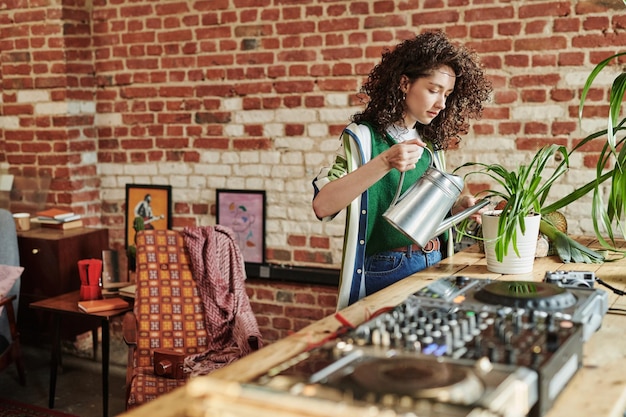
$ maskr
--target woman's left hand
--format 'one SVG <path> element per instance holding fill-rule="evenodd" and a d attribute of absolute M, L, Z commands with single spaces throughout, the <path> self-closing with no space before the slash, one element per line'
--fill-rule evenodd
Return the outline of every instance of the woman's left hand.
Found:
<path fill-rule="evenodd" d="M 474 206 L 477 202 L 476 198 L 470 195 L 462 195 L 456 202 L 451 209 L 451 213 L 454 215 L 464 210 Z M 484 207 L 477 212 L 471 215 L 469 218 L 481 224 L 481 213 L 487 209 Z"/>

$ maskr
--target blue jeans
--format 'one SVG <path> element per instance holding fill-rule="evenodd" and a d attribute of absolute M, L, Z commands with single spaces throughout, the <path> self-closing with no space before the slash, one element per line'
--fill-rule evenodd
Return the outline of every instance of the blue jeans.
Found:
<path fill-rule="evenodd" d="M 366 257 L 365 262 L 365 285 L 366 295 L 370 295 L 402 279 L 437 263 L 442 259 L 441 251 L 435 250 L 426 254 L 422 251 L 410 252 L 391 252 L 393 251 L 382 252 Z"/>

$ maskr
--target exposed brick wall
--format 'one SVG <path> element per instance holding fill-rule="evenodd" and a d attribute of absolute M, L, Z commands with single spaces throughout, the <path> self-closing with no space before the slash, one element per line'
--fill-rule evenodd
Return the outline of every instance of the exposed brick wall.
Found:
<path fill-rule="evenodd" d="M 265 343 L 272 343 L 304 328 L 314 322 L 335 312 L 335 308 L 337 301 L 337 292 L 335 288 L 326 286 L 282 283 L 274 281 L 267 281 L 255 279 L 248 279 L 246 285 L 251 304 L 259 325 Z"/>
<path fill-rule="evenodd" d="M 600 77 L 597 88 L 591 90 L 582 129 L 577 120 L 579 92 L 593 64 L 626 47 L 626 10 L 621 0 L 584 1 L 424 0 L 367 1 L 225 0 L 170 1 L 124 0 L 65 1 L 5 0 L 0 8 L 0 168 L 21 176 L 52 176 L 49 203 L 69 207 L 84 214 L 87 224 L 109 226 L 112 248 L 124 246 L 125 183 L 173 185 L 174 227 L 214 224 L 216 188 L 267 190 L 267 260 L 273 263 L 337 268 L 341 258 L 343 217 L 324 225 L 315 219 L 310 206 L 312 195 L 311 179 L 337 148 L 340 131 L 360 105 L 357 89 L 384 49 L 420 31 L 438 28 L 478 51 L 496 90 L 482 120 L 473 123 L 459 150 L 449 152 L 450 168 L 471 160 L 518 165 L 537 147 L 554 141 L 571 147 L 587 133 L 603 127 L 610 72 Z M 558 197 L 593 177 L 599 146 L 590 146 L 572 159 L 572 173 L 552 189 Z M 587 199 L 566 208 L 572 233 L 593 233 Z M 271 326 L 297 328 L 304 323 L 282 323 L 268 317 Z M 262 298 L 254 301 L 259 311 L 268 308 Z M 484 184 L 471 184 L 474 191 Z"/>

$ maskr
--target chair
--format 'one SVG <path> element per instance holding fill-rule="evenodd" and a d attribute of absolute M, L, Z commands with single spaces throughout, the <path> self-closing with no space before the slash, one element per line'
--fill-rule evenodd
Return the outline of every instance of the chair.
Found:
<path fill-rule="evenodd" d="M 203 358 L 216 347 L 209 330 L 211 326 L 206 319 L 203 292 L 194 278 L 192 260 L 185 244 L 183 233 L 170 230 L 146 230 L 136 233 L 136 291 L 133 311 L 125 315 L 123 325 L 124 341 L 129 345 L 127 375 L 127 410 L 143 404 L 186 383 L 189 377 L 189 371 L 194 359 Z M 229 331 L 234 332 L 238 326 L 234 323 Z M 185 374 L 181 377 L 184 362 Z M 166 359 L 160 361 L 164 354 Z"/>
<path fill-rule="evenodd" d="M 25 372 L 20 347 L 19 334 L 17 328 L 17 321 L 18 301 L 20 286 L 20 271 L 14 267 L 19 267 L 19 253 L 17 237 L 14 221 L 10 212 L 4 209 L 0 209 L 0 251 L 0 268 L 3 268 L 3 272 L 0 276 L 5 275 L 13 274 L 12 277 L 15 281 L 10 290 L 0 298 L 0 308 L 2 308 L 0 315 L 0 371 L 5 370 L 12 362 L 16 365 L 19 381 L 22 386 L 26 384 Z"/>

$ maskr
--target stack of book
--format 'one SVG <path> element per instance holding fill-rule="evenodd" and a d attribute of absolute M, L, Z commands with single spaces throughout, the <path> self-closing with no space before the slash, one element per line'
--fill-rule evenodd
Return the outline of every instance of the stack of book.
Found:
<path fill-rule="evenodd" d="M 96 300 L 82 301 L 78 301 L 78 308 L 82 311 L 89 313 L 93 313 L 105 311 L 115 310 L 123 308 L 128 308 L 130 303 L 118 297 L 113 297 L 111 298 L 105 298 Z"/>
<path fill-rule="evenodd" d="M 33 221 L 41 224 L 41 226 L 51 228 L 64 230 L 81 227 L 83 226 L 81 215 L 67 210 L 52 208 L 36 213 L 37 217 Z"/>

